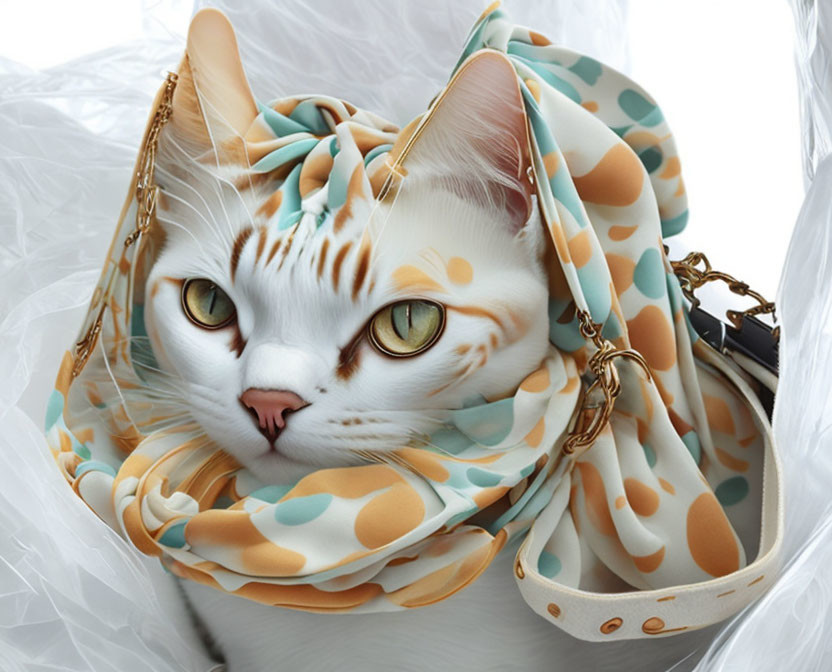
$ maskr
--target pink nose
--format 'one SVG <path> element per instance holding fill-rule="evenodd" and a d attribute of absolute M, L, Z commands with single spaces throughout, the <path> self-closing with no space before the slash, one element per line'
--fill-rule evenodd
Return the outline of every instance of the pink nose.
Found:
<path fill-rule="evenodd" d="M 298 410 L 308 405 L 306 401 L 293 392 L 285 390 L 267 390 L 250 388 L 241 395 L 240 399 L 244 406 L 257 416 L 260 431 L 272 442 L 284 427 L 286 422 L 284 414 Z"/>

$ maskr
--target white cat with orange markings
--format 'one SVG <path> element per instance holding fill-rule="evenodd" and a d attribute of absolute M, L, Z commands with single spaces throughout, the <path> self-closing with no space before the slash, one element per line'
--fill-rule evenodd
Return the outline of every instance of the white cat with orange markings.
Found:
<path fill-rule="evenodd" d="M 282 231 L 275 224 L 274 186 L 251 172 L 238 140 L 223 143 L 210 119 L 221 119 L 232 129 L 246 129 L 257 113 L 227 20 L 210 10 L 195 18 L 174 99 L 173 117 L 160 145 L 156 176 L 162 191 L 158 217 L 166 238 L 146 282 L 146 325 L 160 369 L 175 381 L 182 405 L 208 437 L 266 483 L 290 483 L 317 469 L 361 464 L 361 451 L 384 452 L 434 430 L 437 410 L 462 408 L 473 395 L 498 400 L 540 365 L 548 346 L 546 244 L 527 175 L 529 161 L 523 104 L 510 63 L 500 56 L 481 57 L 459 75 L 444 96 L 438 114 L 411 148 L 405 179 L 395 199 L 367 210 L 356 208 L 337 224 L 311 225 L 312 216 Z M 190 603 L 231 671 L 323 669 L 600 669 L 623 669 L 622 656 L 649 654 L 659 670 L 691 644 L 689 639 L 638 646 L 624 642 L 592 649 L 566 636 L 530 610 L 518 592 L 511 569 L 513 549 L 504 550 L 479 579 L 452 598 L 428 607 L 392 614 L 316 614 L 261 605 L 190 581 L 181 582 Z M 224 161 L 214 161 L 213 145 L 223 147 Z"/>

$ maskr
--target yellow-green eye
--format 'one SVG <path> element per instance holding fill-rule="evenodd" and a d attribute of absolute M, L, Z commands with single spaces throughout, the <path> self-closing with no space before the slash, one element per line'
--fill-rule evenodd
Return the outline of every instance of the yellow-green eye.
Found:
<path fill-rule="evenodd" d="M 236 313 L 234 304 L 225 292 L 209 279 L 190 279 L 185 282 L 182 291 L 182 302 L 186 314 L 192 322 L 204 328 L 215 329 L 228 325 L 234 318 Z"/>
<path fill-rule="evenodd" d="M 436 342 L 443 328 L 445 316 L 443 307 L 439 304 L 423 300 L 407 300 L 388 305 L 374 316 L 369 326 L 370 340 L 377 349 L 386 354 L 397 357 L 411 356 L 423 352 Z"/>

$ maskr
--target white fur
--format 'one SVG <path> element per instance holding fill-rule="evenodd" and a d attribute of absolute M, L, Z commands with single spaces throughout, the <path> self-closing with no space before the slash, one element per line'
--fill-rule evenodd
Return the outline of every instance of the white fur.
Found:
<path fill-rule="evenodd" d="M 714 633 L 714 628 L 658 640 L 596 644 L 575 640 L 532 612 L 518 591 L 512 572 L 513 548 L 505 549 L 478 580 L 444 602 L 403 612 L 371 614 L 314 614 L 259 605 L 191 582 L 183 582 L 186 593 L 228 661 L 230 672 L 349 670 L 365 672 L 386 671 L 456 670 L 473 672 L 519 670 L 534 672 L 569 671 L 664 670 L 684 659 L 674 670 L 691 670 L 696 658 L 685 659 L 688 653 L 706 644 Z M 622 660 L 638 661 L 637 667 L 625 666 Z"/>

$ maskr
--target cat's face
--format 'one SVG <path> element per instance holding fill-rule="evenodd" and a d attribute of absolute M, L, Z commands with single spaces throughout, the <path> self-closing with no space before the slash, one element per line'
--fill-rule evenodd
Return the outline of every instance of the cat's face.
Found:
<path fill-rule="evenodd" d="M 318 229 L 309 215 L 294 227 L 279 232 L 265 204 L 275 185 L 233 187 L 247 171 L 245 166 L 190 169 L 160 160 L 159 181 L 163 190 L 159 214 L 166 240 L 148 276 L 145 289 L 145 323 L 158 363 L 174 383 L 188 411 L 208 436 L 265 482 L 289 482 L 315 469 L 361 463 L 358 451 L 388 452 L 415 440 L 420 446 L 439 425 L 444 411 L 476 400 L 502 398 L 539 365 L 548 348 L 547 281 L 541 263 L 544 233 L 538 219 L 526 209 L 521 218 L 506 205 L 452 194 L 438 173 L 447 169 L 450 120 L 436 120 L 444 131 L 424 140 L 410 167 L 411 175 L 394 200 L 355 210 L 341 228 L 326 220 Z M 254 391 L 280 391 L 278 407 L 267 424 Z M 206 305 L 218 315 L 218 329 L 199 323 Z M 421 351 L 409 356 L 393 356 L 383 350 L 403 346 Z"/>

